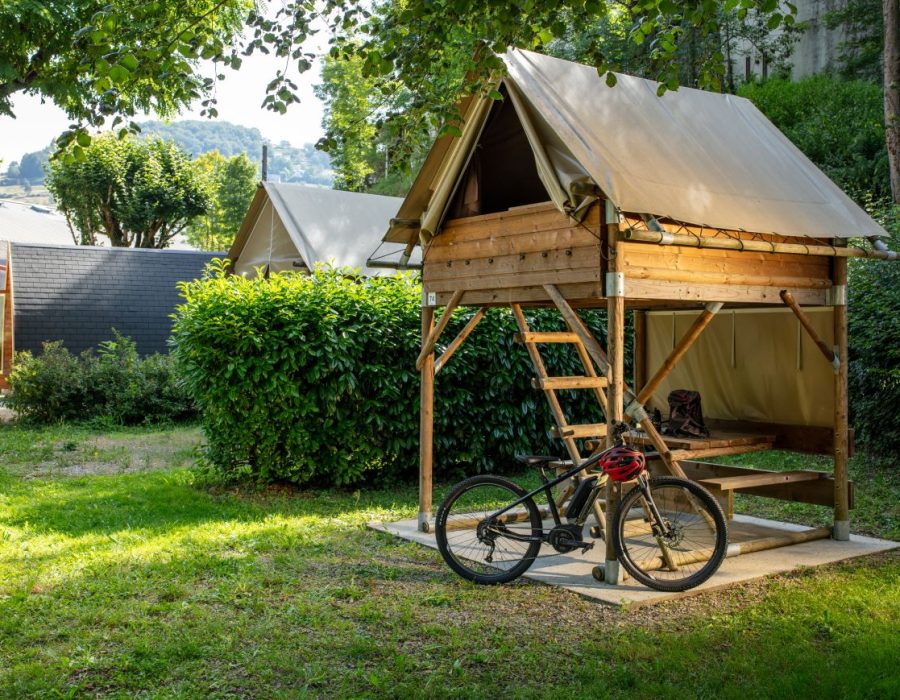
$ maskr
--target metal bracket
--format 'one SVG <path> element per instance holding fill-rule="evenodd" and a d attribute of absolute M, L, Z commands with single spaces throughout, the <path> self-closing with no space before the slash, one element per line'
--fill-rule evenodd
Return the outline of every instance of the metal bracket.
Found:
<path fill-rule="evenodd" d="M 716 314 L 723 308 L 724 304 L 721 302 L 711 302 L 706 305 L 706 311 L 712 314 Z"/>
<path fill-rule="evenodd" d="M 839 348 L 836 344 L 833 348 L 833 355 L 832 364 L 834 369 L 835 375 L 840 371 L 841 363 Z"/>
<path fill-rule="evenodd" d="M 624 287 L 625 283 L 625 276 L 623 272 L 606 272 L 606 297 L 624 297 L 625 295 Z"/>
<path fill-rule="evenodd" d="M 643 405 L 635 398 L 625 409 L 625 413 L 633 419 L 637 424 L 649 417 Z"/>
<path fill-rule="evenodd" d="M 836 285 L 826 290 L 826 305 L 831 306 L 847 306 L 847 285 Z"/>

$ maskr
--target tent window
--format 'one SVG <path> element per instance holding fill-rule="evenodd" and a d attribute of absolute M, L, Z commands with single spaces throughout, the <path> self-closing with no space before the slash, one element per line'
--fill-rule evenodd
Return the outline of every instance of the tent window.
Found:
<path fill-rule="evenodd" d="M 466 170 L 463 174 L 448 212 L 448 218 L 460 218 L 503 211 L 513 207 L 549 201 L 550 197 L 540 179 L 527 137 L 510 100 L 505 99 L 494 104 L 479 142 Z"/>

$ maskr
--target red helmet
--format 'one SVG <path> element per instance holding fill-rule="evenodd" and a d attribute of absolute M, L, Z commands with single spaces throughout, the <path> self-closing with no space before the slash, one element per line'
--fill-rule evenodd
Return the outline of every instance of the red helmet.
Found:
<path fill-rule="evenodd" d="M 625 447 L 619 446 L 608 451 L 598 462 L 600 467 L 613 481 L 622 482 L 633 480 L 645 469 L 646 462 L 642 452 Z"/>

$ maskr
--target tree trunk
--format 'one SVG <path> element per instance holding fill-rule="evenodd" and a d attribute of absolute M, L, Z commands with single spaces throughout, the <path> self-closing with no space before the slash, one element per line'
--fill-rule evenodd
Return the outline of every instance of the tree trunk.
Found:
<path fill-rule="evenodd" d="M 886 145 L 889 158 L 891 190 L 894 202 L 900 204 L 900 0 L 883 0 L 884 28 L 884 98 Z"/>

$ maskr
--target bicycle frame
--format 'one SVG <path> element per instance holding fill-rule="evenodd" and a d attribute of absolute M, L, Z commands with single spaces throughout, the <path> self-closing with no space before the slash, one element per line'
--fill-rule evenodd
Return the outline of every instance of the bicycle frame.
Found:
<path fill-rule="evenodd" d="M 547 480 L 541 467 L 542 485 L 519 498 L 515 501 L 491 514 L 486 520 L 494 520 L 543 491 L 546 497 L 555 526 L 563 524 L 551 490 L 556 486 L 584 470 L 596 465 L 615 445 L 590 457 L 551 480 Z M 541 536 L 527 536 L 509 532 L 504 533 L 507 538 L 523 541 L 543 541 L 544 535 L 543 530 Z M 608 475 L 603 473 L 598 476 L 598 487 L 603 486 L 609 479 Z"/>

